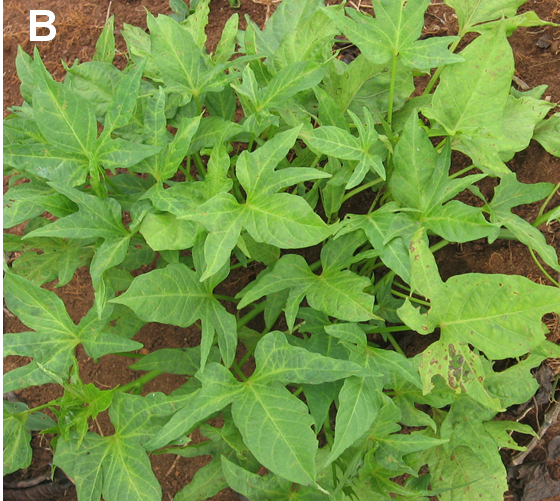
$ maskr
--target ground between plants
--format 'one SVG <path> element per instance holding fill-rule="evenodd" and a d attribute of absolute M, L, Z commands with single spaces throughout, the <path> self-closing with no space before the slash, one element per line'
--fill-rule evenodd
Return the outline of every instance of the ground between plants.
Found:
<path fill-rule="evenodd" d="M 4 5 L 4 116 L 8 115 L 7 106 L 22 103 L 14 63 L 17 45 L 32 55 L 33 45 L 28 36 L 29 9 L 48 9 L 56 14 L 57 37 L 51 42 L 39 42 L 38 46 L 48 70 L 59 80 L 65 75 L 60 58 L 71 64 L 77 57 L 82 61 L 91 60 L 95 43 L 109 12 L 115 15 L 117 34 L 123 22 L 145 27 L 145 8 L 153 14 L 170 13 L 167 0 L 138 0 L 92 1 L 78 6 L 66 0 L 30 1 L 7 0 Z M 515 274 L 522 275 L 538 283 L 547 283 L 525 247 L 521 243 L 498 241 L 491 246 L 482 240 L 461 245 L 450 245 L 438 254 L 439 270 L 444 280 L 451 276 L 470 272 Z M 560 53 L 557 41 L 560 37 L 560 29 L 548 26 L 543 28 L 521 28 L 510 38 L 516 61 L 516 76 L 530 87 L 542 84 L 549 85 L 545 95 L 553 102 L 560 103 Z M 522 183 L 560 182 L 560 159 L 546 154 L 540 145 L 535 142 L 507 164 Z M 165 499 L 171 499 L 205 462 L 203 458 L 189 459 L 165 455 L 152 457 L 152 466 L 163 489 Z M 94 364 L 80 349 L 81 376 L 85 383 L 94 383 L 101 389 L 128 382 L 137 377 L 137 373 L 128 369 L 129 361 L 115 356 L 103 357 L 99 364 Z M 185 329 L 166 325 L 151 323 L 143 327 L 136 339 L 144 345 L 147 353 L 157 349 L 199 345 L 200 333 L 194 328 Z M 227 0 L 212 0 L 210 22 L 207 30 L 210 48 L 218 42 L 223 26 L 232 13 L 247 14 L 262 28 L 269 6 L 243 0 L 239 10 L 232 9 Z M 89 275 L 84 267 L 67 286 L 55 290 L 64 301 L 72 319 L 77 321 L 92 307 L 93 297 Z M 424 33 L 442 35 L 455 32 L 456 22 L 446 7 L 434 1 L 425 19 Z M 33 439 L 34 461 L 28 469 L 15 475 L 18 479 L 33 477 L 46 471 L 51 458 L 48 437 L 35 435 Z M 60 387 L 52 384 L 18 391 L 18 399 L 34 407 L 61 396 Z M 520 11 L 533 10 L 544 20 L 560 23 L 560 6 L 556 0 L 530 0 Z M 183 378 L 164 374 L 147 385 L 143 392 L 160 391 L 168 393 L 183 383 Z M 234 293 L 254 277 L 258 270 L 247 268 L 217 292 L 223 294 Z M 560 424 L 556 423 L 548 431 L 539 447 L 534 449 L 527 461 L 543 459 L 543 451 L 551 439 L 560 433 Z M 411 335 L 405 348 L 407 356 L 420 352 L 431 342 L 429 338 Z M 545 229 L 547 242 L 560 251 L 560 225 L 555 223 Z M 93 426 L 92 431 L 105 435 L 112 433 L 112 426 L 104 413 Z M 539 203 L 520 207 L 516 213 L 531 222 L 536 218 Z M 17 319 L 8 314 L 4 319 L 5 332 L 19 332 L 25 329 Z M 560 338 L 560 321 L 552 317 L 547 319 L 552 331 L 551 341 L 558 342 Z M 365 196 L 362 200 L 352 200 L 351 212 L 364 212 L 370 204 Z M 4 372 L 28 362 L 19 357 L 7 357 Z M 211 499 L 226 501 L 238 499 L 234 492 L 228 489 Z M 488 178 L 481 182 L 480 188 L 484 194 L 492 190 L 496 181 Z M 454 154 L 452 169 L 460 170 L 465 164 L 461 154 Z M 560 480 L 560 465 L 556 463 L 549 465 L 552 479 Z M 533 425 L 542 406 L 526 416 L 526 422 Z M 558 206 L 560 198 L 557 194 L 551 201 L 550 207 Z M 124 50 L 123 37 L 117 36 L 118 49 Z M 62 499 L 77 499 L 70 491 Z M 360 5 L 367 12 L 368 0 Z M 124 56 L 115 61 L 124 65 Z M 192 438 L 195 442 L 202 439 L 195 434 Z M 14 227 L 10 232 L 22 231 Z M 4 192 L 8 188 L 4 179 Z"/>

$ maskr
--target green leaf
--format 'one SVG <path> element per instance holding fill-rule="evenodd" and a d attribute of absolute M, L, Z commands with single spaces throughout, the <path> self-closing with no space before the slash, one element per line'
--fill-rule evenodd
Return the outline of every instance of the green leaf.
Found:
<path fill-rule="evenodd" d="M 350 215 L 342 224 L 337 236 L 352 232 L 361 228 L 374 249 L 379 252 L 380 257 L 384 264 L 393 270 L 408 283 L 410 283 L 410 262 L 408 254 L 407 244 L 410 240 L 413 233 L 417 228 L 414 221 L 410 217 L 397 213 L 399 207 L 393 202 L 385 205 L 368 215 Z"/>
<path fill-rule="evenodd" d="M 307 1 L 305 7 L 317 8 L 317 10 L 310 15 L 287 33 L 281 40 L 279 47 L 273 52 L 271 65 L 274 71 L 278 71 L 283 68 L 287 67 L 292 63 L 303 61 L 312 61 L 321 63 L 331 56 L 330 45 L 331 40 L 339 33 L 331 20 L 322 10 L 318 9 L 320 2 L 311 2 Z"/>
<path fill-rule="evenodd" d="M 60 400 L 60 410 L 55 411 L 58 421 L 58 429 L 61 436 L 68 439 L 71 430 L 75 430 L 79 437 L 85 437 L 90 423 L 89 419 L 96 419 L 99 413 L 104 411 L 112 404 L 114 390 L 99 390 L 92 384 L 84 385 L 77 374 L 73 374 L 71 378 L 71 383 L 65 386 L 65 392 L 63 396 Z"/>
<path fill-rule="evenodd" d="M 220 65 L 209 69 L 202 50 L 193 36 L 193 31 L 178 23 L 170 17 L 161 15 L 156 18 L 148 13 L 148 26 L 150 30 L 151 54 L 168 88 L 180 93 L 183 97 L 183 104 L 187 104 L 193 96 L 197 99 L 204 92 L 217 91 L 221 90 L 230 77 L 224 74 Z"/>
<path fill-rule="evenodd" d="M 476 165 L 484 168 L 495 174 L 506 173 L 507 169 L 499 158 L 491 157 L 491 151 L 495 146 L 495 140 L 502 134 L 504 113 L 508 100 L 514 68 L 512 50 L 507 40 L 504 27 L 483 34 L 466 47 L 461 53 L 465 61 L 454 65 L 446 66 L 442 71 L 440 83 L 434 93 L 431 106 L 421 108 L 422 113 L 442 126 L 450 136 L 456 136 L 453 147 L 468 154 L 474 160 Z"/>
<path fill-rule="evenodd" d="M 553 184 L 547 183 L 524 184 L 517 181 L 514 173 L 501 177 L 500 184 L 494 189 L 494 197 L 488 205 L 492 222 L 502 224 L 507 228 L 523 243 L 538 253 L 542 258 L 544 262 L 557 271 L 560 271 L 557 252 L 552 246 L 548 245 L 544 236 L 540 231 L 525 220 L 511 212 L 511 208 L 524 204 L 532 203 L 546 198 L 553 188 Z"/>
<path fill-rule="evenodd" d="M 105 240 L 97 249 L 90 265 L 90 274 L 94 291 L 96 306 L 99 316 L 105 307 L 106 301 L 111 294 L 107 289 L 103 274 L 108 270 L 122 263 L 126 257 L 129 247 L 131 234 L 125 237 L 120 239 Z"/>
<path fill-rule="evenodd" d="M 496 501 L 503 498 L 503 494 L 507 489 L 506 474 L 503 464 L 498 468 L 491 469 L 486 465 L 467 447 L 461 446 L 453 450 L 452 454 L 448 454 L 443 448 L 437 447 L 429 451 L 428 462 L 430 469 L 433 489 L 441 491 L 439 498 L 443 501 L 458 501 L 469 497 L 486 501 Z"/>
<path fill-rule="evenodd" d="M 11 187 L 4 196 L 4 208 L 3 215 L 5 228 L 9 228 L 27 220 L 42 214 L 45 210 L 57 217 L 63 217 L 72 213 L 75 209 L 75 205 L 65 197 L 40 180 L 33 179 L 30 183 L 25 183 Z"/>
<path fill-rule="evenodd" d="M 378 135 L 376 131 L 370 114 L 366 112 L 367 130 L 363 128 L 359 138 L 357 138 L 345 130 L 332 126 L 324 126 L 306 132 L 300 135 L 310 147 L 326 155 L 346 160 L 357 160 L 361 163 L 356 167 L 355 172 L 346 185 L 346 189 L 351 189 L 361 183 L 369 169 L 385 179 L 385 171 L 381 161 L 378 140 Z M 356 124 L 361 124 L 353 113 L 349 111 Z"/>
<path fill-rule="evenodd" d="M 450 147 L 448 142 L 441 153 L 437 153 L 424 130 L 420 128 L 416 114 L 414 112 L 406 123 L 401 136 L 395 148 L 394 163 L 394 172 L 389 183 L 396 199 L 403 206 L 419 210 L 410 214 L 410 218 L 418 221 L 437 234 L 450 241 L 464 242 L 488 236 L 495 238 L 498 234 L 498 228 L 487 222 L 482 213 L 482 209 L 469 206 L 457 200 L 447 201 L 476 181 L 482 179 L 483 175 L 473 175 L 455 179 L 449 178 L 449 169 L 451 162 Z"/>
<path fill-rule="evenodd" d="M 4 162 L 20 171 L 28 172 L 33 175 L 45 179 L 62 182 L 71 186 L 81 185 L 85 182 L 88 171 L 88 167 L 89 163 L 87 159 L 79 154 L 68 151 L 58 150 L 45 143 L 38 143 L 34 144 L 9 144 L 4 147 Z"/>
<path fill-rule="evenodd" d="M 182 27 L 174 20 L 166 16 L 154 17 L 148 14 L 148 25 L 150 30 L 151 48 L 151 54 L 165 80 L 179 89 L 189 98 L 193 95 L 197 95 L 202 91 L 198 87 L 198 77 L 206 68 L 200 50 L 190 32 Z"/>
<path fill-rule="evenodd" d="M 145 356 L 135 363 L 130 366 L 131 369 L 148 371 L 153 370 L 159 370 L 167 373 L 193 376 L 200 368 L 200 346 L 188 348 L 166 348 L 154 351 Z M 219 363 L 220 357 L 218 350 L 214 346 L 210 351 L 208 362 L 212 362 Z"/>
<path fill-rule="evenodd" d="M 296 128 L 279 134 L 252 153 L 244 152 L 240 155 L 237 164 L 237 177 L 247 193 L 247 200 L 245 204 L 241 204 L 229 193 L 220 192 L 201 205 L 194 211 L 183 210 L 180 217 L 198 222 L 209 231 L 204 248 L 206 268 L 202 276 L 202 281 L 218 272 L 229 260 L 230 254 L 237 242 L 244 227 L 256 242 L 269 244 L 281 248 L 301 248 L 318 243 L 330 234 L 331 230 L 311 208 L 302 197 L 286 193 L 274 193 L 280 189 L 305 180 L 326 177 L 327 175 L 315 169 L 301 168 L 288 168 L 276 170 L 280 162 L 284 159 L 297 137 L 300 128 Z"/>
<path fill-rule="evenodd" d="M 363 321 L 377 318 L 373 311 L 375 297 L 362 292 L 371 282 L 365 277 L 361 277 L 348 270 L 339 271 L 335 269 L 324 272 L 320 275 L 315 275 L 310 269 L 302 256 L 292 254 L 283 256 L 273 268 L 271 272 L 259 278 L 251 288 L 246 291 L 242 291 L 243 298 L 237 307 L 241 308 L 262 297 L 286 289 L 290 290 L 286 313 L 289 328 L 293 327 L 297 307 L 306 295 L 311 307 L 345 321 Z"/>
<path fill-rule="evenodd" d="M 33 59 L 24 51 L 22 47 L 18 45 L 16 58 L 15 62 L 18 76 L 21 82 L 20 88 L 20 92 L 26 103 L 32 103 L 32 94 L 34 85 L 33 78 Z"/>
<path fill-rule="evenodd" d="M 388 2 L 378 0 L 374 1 L 375 18 L 352 9 L 346 9 L 351 18 L 333 14 L 336 11 L 326 10 L 334 19 L 337 25 L 352 43 L 356 44 L 364 54 L 376 64 L 382 64 L 397 56 L 409 67 L 424 70 L 461 61 L 462 57 L 452 53 L 446 48 L 457 38 L 453 37 L 439 37 L 423 40 L 419 40 L 424 24 L 424 14 L 429 4 L 429 0 L 397 1 Z"/>
<path fill-rule="evenodd" d="M 132 60 L 137 64 L 143 59 L 146 59 L 146 66 L 144 72 L 144 76 L 156 82 L 164 82 L 160 71 L 154 59 L 151 54 L 151 39 L 147 32 L 142 28 L 123 23 L 122 34 L 125 40 Z"/>
<path fill-rule="evenodd" d="M 7 373 L 5 381 L 5 392 L 30 386 L 52 382 L 52 374 L 63 378 L 67 377 L 69 368 L 72 364 L 75 347 L 82 342 L 90 356 L 100 356 L 104 354 L 138 349 L 143 345 L 119 336 L 103 333 L 102 328 L 109 322 L 107 317 L 91 322 L 92 317 L 96 317 L 96 312 L 92 309 L 77 327 L 68 315 L 61 299 L 54 293 L 33 285 L 22 277 L 9 273 L 6 277 L 4 283 L 6 303 L 9 309 L 15 313 L 24 324 L 36 331 L 4 335 L 4 355 L 13 354 L 32 357 L 34 360 L 28 365 Z"/>
<path fill-rule="evenodd" d="M 488 421 L 483 423 L 485 431 L 490 435 L 499 447 L 503 447 L 514 450 L 525 451 L 527 447 L 519 446 L 508 432 L 513 432 L 531 435 L 537 437 L 538 435 L 529 425 L 515 421 Z"/>
<path fill-rule="evenodd" d="M 72 436 L 68 439 L 59 439 L 54 461 L 58 465 L 71 474 L 76 484 L 79 498 L 85 500 L 98 501 L 102 495 L 106 501 L 128 500 L 155 501 L 161 499 L 161 488 L 151 468 L 150 461 L 141 444 L 146 438 L 145 430 L 155 430 L 153 419 L 157 414 L 157 407 L 164 395 L 153 394 L 156 398 L 150 399 L 117 392 L 109 412 L 115 431 L 114 435 L 103 437 L 88 432 L 82 442 Z"/>
<path fill-rule="evenodd" d="M 58 278 L 57 287 L 61 287 L 69 283 L 78 268 L 87 264 L 93 253 L 93 249 L 84 247 L 84 240 L 66 240 L 59 238 L 40 238 L 25 239 L 18 248 L 25 251 L 12 263 L 12 270 L 18 275 L 26 278 L 36 285 L 40 286 Z"/>
<path fill-rule="evenodd" d="M 115 173 L 115 169 L 120 168 L 126 168 L 133 167 L 146 158 L 156 154 L 160 151 L 160 148 L 155 146 L 140 144 L 120 138 L 110 139 L 100 140 L 97 149 L 95 153 L 97 162 L 102 165 L 105 169 L 109 169 Z"/>
<path fill-rule="evenodd" d="M 197 470 L 192 479 L 185 487 L 174 496 L 174 501 L 205 501 L 229 486 L 222 471 L 222 462 L 220 456 L 216 456 L 207 464 Z"/>
<path fill-rule="evenodd" d="M 285 36 L 299 27 L 315 12 L 323 5 L 322 0 L 314 0 L 303 2 L 296 0 L 287 0 L 278 5 L 278 7 L 267 22 L 265 30 L 261 31 L 254 23 L 248 23 L 254 31 L 258 53 L 266 57 L 271 57 L 276 54 Z"/>
<path fill-rule="evenodd" d="M 203 369 L 216 332 L 217 333 L 220 350 L 225 365 L 229 367 L 233 359 L 237 342 L 236 320 L 212 295 L 213 288 L 223 277 L 223 273 L 206 282 L 200 282 L 200 271 L 194 271 L 182 264 L 170 264 L 166 268 L 152 271 L 135 278 L 127 291 L 120 296 L 110 301 L 130 307 L 142 320 L 160 322 L 185 327 L 192 325 L 198 319 L 202 320 L 201 367 Z"/>
<path fill-rule="evenodd" d="M 35 359 L 27 365 L 14 370 L 4 375 L 4 392 L 54 382 L 50 374 L 65 375 L 72 364 L 73 352 L 79 341 L 76 331 L 76 327 L 70 319 L 62 301 L 54 293 L 35 286 L 26 280 L 12 273 L 8 273 L 4 281 L 6 304 L 27 326 L 38 331 L 4 335 L 4 356 L 11 355 L 31 356 Z"/>
<path fill-rule="evenodd" d="M 276 108 L 283 104 L 289 99 L 299 92 L 310 88 L 320 83 L 324 76 L 326 69 L 314 63 L 309 61 L 302 61 L 293 63 L 284 68 L 274 75 L 265 89 L 261 91 L 261 95 L 256 103 L 256 112 L 271 108 Z"/>
<path fill-rule="evenodd" d="M 255 360 L 257 368 L 249 381 L 262 384 L 275 382 L 290 383 L 318 384 L 345 378 L 354 375 L 371 375 L 360 366 L 352 362 L 328 357 L 289 344 L 284 334 L 278 331 L 274 331 L 263 336 L 257 345 L 255 352 Z"/>
<path fill-rule="evenodd" d="M 31 439 L 31 435 L 27 429 L 26 424 L 26 416 L 20 416 L 6 409 L 6 401 L 4 401 L 3 422 L 3 476 L 23 468 L 27 468 L 30 464 L 32 459 L 32 450 L 30 445 Z M 21 404 L 22 408 L 26 404 Z M 21 410 L 25 410 L 26 406 Z"/>
<path fill-rule="evenodd" d="M 117 201 L 111 198 L 102 199 L 59 183 L 48 183 L 57 191 L 78 204 L 79 211 L 33 231 L 27 234 L 24 238 L 44 236 L 67 238 L 94 238 L 101 237 L 107 239 L 121 238 L 128 235 L 128 231 L 123 227 L 121 209 Z"/>
<path fill-rule="evenodd" d="M 510 95 L 508 101 L 505 111 L 503 130 L 503 135 L 497 145 L 500 151 L 500 155 L 506 161 L 510 160 L 516 152 L 524 150 L 528 147 L 534 131 L 536 124 L 539 124 L 549 111 L 554 108 L 554 104 L 527 96 L 516 98 Z"/>
<path fill-rule="evenodd" d="M 423 353 L 424 361 L 420 369 L 426 394 L 431 388 L 432 375 L 439 374 L 449 381 L 449 387 L 462 392 L 461 384 L 467 383 L 472 386 L 467 390 L 473 398 L 497 410 L 502 408 L 483 388 L 484 374 L 481 358 L 468 348 L 469 344 L 481 351 L 490 359 L 495 360 L 524 355 L 544 341 L 541 318 L 544 314 L 557 311 L 560 304 L 560 294 L 557 289 L 537 284 L 521 276 L 466 274 L 452 277 L 445 283 L 441 282 L 435 261 L 420 231 L 415 237 L 411 245 L 412 284 L 414 289 L 431 300 L 431 309 L 423 316 L 407 302 L 397 311 L 405 323 L 420 333 L 428 334 L 438 325 L 441 330 L 440 340 Z M 535 304 L 534 297 L 540 297 L 539 302 Z"/>
<path fill-rule="evenodd" d="M 388 437 L 379 439 L 380 444 L 375 454 L 376 459 L 382 467 L 396 471 L 405 471 L 412 475 L 416 475 L 417 471 L 406 465 L 403 459 L 403 455 L 421 451 L 446 443 L 448 439 L 437 439 L 424 435 L 420 432 L 413 432 L 410 434 L 393 434 Z"/>
<path fill-rule="evenodd" d="M 127 125 L 131 118 L 137 104 L 139 88 L 142 76 L 145 66 L 145 59 L 139 63 L 139 64 L 129 71 L 127 75 L 122 78 L 117 87 L 112 100 L 106 112 L 102 137 L 108 137 L 114 129 Z"/>
<path fill-rule="evenodd" d="M 113 14 L 107 20 L 103 29 L 95 45 L 95 52 L 92 58 L 95 61 L 99 61 L 108 63 L 112 63 L 115 56 L 114 17 Z"/>
<path fill-rule="evenodd" d="M 492 436 L 487 433 L 483 424 L 484 421 L 489 421 L 494 416 L 495 412 L 484 408 L 480 405 L 467 398 L 461 398 L 452 404 L 450 410 L 441 426 L 441 436 L 450 440 L 449 446 L 450 450 L 460 446 L 465 446 L 470 448 L 489 470 L 493 471 L 500 470 L 503 466 L 498 447 Z"/>
<path fill-rule="evenodd" d="M 364 377 L 350 377 L 345 380 L 338 398 L 338 409 L 335 428 L 336 432 L 333 446 L 325 465 L 331 464 L 343 451 L 349 447 L 369 429 L 376 418 L 382 403 L 380 395 L 381 389 L 380 381 L 377 377 L 368 376 Z"/>
<path fill-rule="evenodd" d="M 211 0 L 198 0 L 194 9 L 181 25 L 185 27 L 190 32 L 198 46 L 202 49 L 205 47 L 206 39 L 205 29 L 208 23 L 208 15 L 210 11 L 209 4 Z"/>
<path fill-rule="evenodd" d="M 535 130 L 534 139 L 538 141 L 549 153 L 560 158 L 560 139 L 558 139 L 560 135 L 560 113 L 557 113 L 548 119 L 543 121 L 536 125 Z"/>
<path fill-rule="evenodd" d="M 9 272 L 5 277 L 4 286 L 6 297 L 6 303 L 9 309 L 15 313 L 26 326 L 39 331 L 44 330 L 68 339 L 77 339 L 74 334 L 75 326 L 68 315 L 61 299 L 54 293 L 33 285 L 27 280 Z"/>
<path fill-rule="evenodd" d="M 199 372 L 196 376 L 202 383 L 202 389 L 198 392 L 189 394 L 183 407 L 164 425 L 160 431 L 145 444 L 146 450 L 153 450 L 164 446 L 193 429 L 198 423 L 206 419 L 213 413 L 222 409 L 239 397 L 243 391 L 243 387 L 224 366 L 214 363 L 208 363 L 202 372 Z"/>
<path fill-rule="evenodd" d="M 161 181 L 172 177 L 177 171 L 179 166 L 186 156 L 192 141 L 193 137 L 199 126 L 201 117 L 197 117 L 191 118 L 183 118 L 180 123 L 177 131 L 174 137 L 165 150 L 165 166 L 161 172 L 157 172 L 156 180 Z"/>
<path fill-rule="evenodd" d="M 407 381 L 416 387 L 422 389 L 422 385 L 417 371 L 409 359 L 399 353 L 393 351 L 377 348 L 367 347 L 368 365 L 374 371 L 387 377 L 393 374 L 395 379 L 402 381 Z"/>
<path fill-rule="evenodd" d="M 250 450 L 265 467 L 290 481 L 305 485 L 313 484 L 315 477 L 315 456 L 318 446 L 316 437 L 311 428 L 313 420 L 305 404 L 280 385 L 254 383 L 246 387 L 241 397 L 234 401 L 232 408 L 233 418 Z"/>
<path fill-rule="evenodd" d="M 97 132 L 97 126 L 94 114 L 87 101 L 70 89 L 60 83 L 54 81 L 44 66 L 36 49 L 35 56 L 35 87 L 33 95 L 34 105 L 34 116 L 41 133 L 50 144 L 65 151 L 87 157 L 92 151 Z"/>
<path fill-rule="evenodd" d="M 459 24 L 460 35 L 462 36 L 466 33 L 472 30 L 473 26 L 504 17 L 514 16 L 518 9 L 526 0 L 490 0 L 483 2 L 472 3 L 467 0 L 446 0 L 446 3 L 455 10 Z"/>
<path fill-rule="evenodd" d="M 215 63 L 224 63 L 228 61 L 235 51 L 236 45 L 235 39 L 238 32 L 239 16 L 236 12 L 226 22 L 222 32 L 220 40 L 212 57 Z"/>
<path fill-rule="evenodd" d="M 140 232 L 144 237 L 149 246 L 155 251 L 170 250 L 181 250 L 190 248 L 194 245 L 198 231 L 197 227 L 193 222 L 177 219 L 172 213 L 149 213 L 142 221 L 140 228 Z"/>
<path fill-rule="evenodd" d="M 286 193 L 278 193 L 268 196 L 260 196 L 243 206 L 246 216 L 244 226 L 255 241 L 269 244 L 284 249 L 296 249 L 315 245 L 328 237 L 332 231 L 314 211 L 302 197 Z"/>
<path fill-rule="evenodd" d="M 114 98 L 115 92 L 125 75 L 109 62 L 92 61 L 67 67 L 67 75 L 64 82 L 82 98 L 87 100 L 92 108 L 98 120 L 102 122 L 105 115 Z"/>
<path fill-rule="evenodd" d="M 314 487 L 310 487 L 303 485 L 299 485 L 296 493 L 292 489 L 293 483 L 279 476 L 272 473 L 262 476 L 251 472 L 237 465 L 223 455 L 222 458 L 222 470 L 227 480 L 229 486 L 250 499 L 256 501 L 295 499 L 303 501 L 325 501 L 329 498 Z"/>

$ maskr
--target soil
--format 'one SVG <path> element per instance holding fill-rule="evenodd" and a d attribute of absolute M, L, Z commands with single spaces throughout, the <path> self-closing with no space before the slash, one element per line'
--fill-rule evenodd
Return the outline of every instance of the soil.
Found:
<path fill-rule="evenodd" d="M 57 35 L 51 42 L 35 42 L 48 69 L 59 80 L 64 78 L 64 70 L 61 59 L 71 65 L 75 59 L 91 61 L 96 41 L 108 16 L 114 14 L 118 50 L 125 51 L 125 43 L 119 34 L 123 23 L 146 27 L 146 8 L 153 14 L 170 14 L 168 0 L 90 0 L 85 3 L 75 4 L 66 0 L 5 0 L 4 5 L 4 116 L 10 114 L 8 107 L 22 103 L 14 61 L 18 44 L 31 55 L 35 44 L 29 41 L 29 9 L 48 9 L 56 14 Z M 460 245 L 449 245 L 436 255 L 442 278 L 470 272 L 518 274 L 540 283 L 547 283 L 547 279 L 535 264 L 525 246 L 514 242 L 498 241 L 490 246 L 484 240 Z M 520 28 L 510 39 L 516 59 L 516 77 L 531 87 L 543 84 L 549 85 L 544 97 L 556 103 L 560 103 L 560 28 L 547 26 L 534 28 Z M 523 183 L 560 182 L 560 159 L 548 154 L 534 141 L 527 150 L 515 156 L 508 165 Z M 139 373 L 129 369 L 130 359 L 114 356 L 105 356 L 96 364 L 80 349 L 77 356 L 81 366 L 81 376 L 84 382 L 107 388 L 126 383 L 138 377 Z M 164 500 L 170 500 L 211 457 L 189 459 L 167 455 L 151 456 L 153 470 L 162 486 Z M 213 50 L 219 39 L 223 25 L 234 12 L 239 13 L 243 28 L 245 13 L 262 28 L 268 14 L 274 10 L 271 0 L 242 0 L 240 9 L 231 9 L 228 0 L 212 0 L 209 26 L 207 30 L 209 51 Z M 156 349 L 190 346 L 196 346 L 200 340 L 199 330 L 152 323 L 144 326 L 135 338 L 150 352 Z M 64 301 L 72 319 L 77 322 L 93 305 L 93 295 L 88 271 L 82 267 L 67 286 L 54 289 Z M 426 17 L 425 34 L 429 36 L 455 34 L 458 27 L 452 11 L 438 1 L 431 4 Z M 24 471 L 17 472 L 9 477 L 18 480 L 37 476 L 48 470 L 52 455 L 49 436 L 34 434 L 32 443 L 34 455 L 33 464 Z M 17 398 L 33 408 L 62 395 L 58 385 L 44 385 L 17 392 Z M 558 0 L 530 0 L 520 10 L 535 10 L 541 19 L 560 23 L 560 4 Z M 168 394 L 185 382 L 183 377 L 163 374 L 145 386 L 144 392 L 161 391 Z M 560 433 L 560 423 L 555 422 L 525 461 L 543 461 L 549 441 Z M 546 236 L 548 243 L 560 250 L 560 224 L 555 222 L 540 228 Z M 556 315 L 544 318 L 550 329 L 549 340 L 560 343 L 560 320 Z M 92 430 L 103 435 L 113 433 L 107 416 L 103 413 L 92 425 Z M 523 420 L 537 427 L 537 419 L 549 409 L 545 404 L 532 407 Z M 7 311 L 4 320 L 5 332 L 20 332 L 27 329 Z M 223 293 L 234 293 L 242 287 L 234 281 L 247 282 L 257 270 L 248 269 L 245 275 L 237 276 Z M 425 337 L 412 338 L 406 348 L 409 355 L 422 350 L 430 340 Z M 536 218 L 540 204 L 519 207 L 518 214 L 531 222 Z M 23 357 L 6 357 L 3 371 L 8 371 L 28 362 Z M 224 501 L 238 501 L 238 496 L 229 488 L 210 499 Z M 366 199 L 352 200 L 352 212 L 365 212 L 370 205 Z M 560 465 L 557 460 L 548 464 L 551 479 L 560 480 Z M 491 196 L 496 180 L 484 179 L 480 186 L 482 191 Z M 452 167 L 458 170 L 467 165 L 463 156 L 456 153 Z M 75 489 L 68 489 L 60 499 L 71 501 L 76 499 Z M 560 193 L 550 201 L 549 208 L 560 205 Z M 554 374 L 560 374 L 560 364 L 549 362 Z M 121 54 L 114 60 L 117 65 L 125 64 L 125 57 Z M 516 492 L 508 492 L 505 499 L 515 499 Z M 366 8 L 370 0 L 355 2 Z M 205 439 L 196 434 L 192 437 L 195 442 Z M 506 465 L 511 459 L 505 454 Z M 22 231 L 16 227 L 9 232 Z"/>

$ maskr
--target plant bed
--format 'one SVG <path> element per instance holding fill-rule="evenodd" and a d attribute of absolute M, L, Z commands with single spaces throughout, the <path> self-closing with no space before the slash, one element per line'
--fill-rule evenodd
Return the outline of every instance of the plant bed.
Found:
<path fill-rule="evenodd" d="M 148 15 L 149 33 L 127 25 L 123 30 L 130 62 L 116 68 L 112 18 L 101 33 L 92 62 L 71 65 L 63 84 L 53 80 L 36 51 L 32 58 L 21 50 L 17 59 L 25 103 L 5 119 L 7 174 L 11 175 L 5 210 L 6 227 L 26 227 L 7 235 L 6 306 L 26 325 L 5 336 L 5 355 L 29 357 L 27 365 L 10 357 L 5 392 L 57 384 L 59 396 L 30 409 L 7 403 L 5 473 L 29 466 L 29 428 L 53 433 L 54 462 L 76 483 L 79 499 L 161 499 L 162 491 L 150 462 L 167 457 L 168 475 L 193 457 L 208 463 L 191 479 L 176 479 L 177 499 L 206 499 L 229 487 L 252 499 L 367 499 L 377 496 L 502 499 L 508 483 L 499 448 L 519 449 L 508 433 L 535 434 L 514 412 L 540 387 L 530 372 L 547 359 L 560 357 L 554 330 L 560 295 L 553 278 L 560 269 L 556 250 L 537 228 L 555 231 L 558 172 L 542 179 L 526 179 L 521 159 L 530 152 L 558 156 L 558 116 L 541 86 L 522 92 L 513 87 L 514 61 L 508 38 L 517 26 L 550 27 L 531 13 L 485 11 L 456 4 L 460 37 L 430 37 L 423 23 L 428 1 L 376 3 L 376 18 L 337 6 L 285 0 L 262 30 L 249 21 L 239 34 L 236 16 L 229 20 L 213 53 L 206 52 L 207 2 L 199 2 L 193 13 L 176 8 L 172 17 Z M 472 264 L 457 272 L 456 244 L 491 257 L 503 248 L 537 253 L 542 283 Z M 71 287 L 89 275 L 87 313 L 71 318 L 52 285 Z M 362 52 L 347 64 L 331 48 L 342 34 Z M 101 373 L 99 368 L 120 359 L 118 373 Z M 74 273 L 86 264 L 88 275 Z"/>

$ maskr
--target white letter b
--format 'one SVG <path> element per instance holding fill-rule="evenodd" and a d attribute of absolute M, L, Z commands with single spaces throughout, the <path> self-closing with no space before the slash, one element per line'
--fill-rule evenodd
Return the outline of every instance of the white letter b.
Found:
<path fill-rule="evenodd" d="M 55 38 L 56 33 L 56 29 L 54 25 L 55 17 L 54 13 L 49 10 L 30 10 L 30 41 L 49 41 Z M 39 27 L 44 27 L 49 29 L 49 34 L 44 36 L 38 36 L 35 29 Z M 44 22 L 37 22 L 37 15 L 44 15 L 48 17 L 48 21 Z"/>

